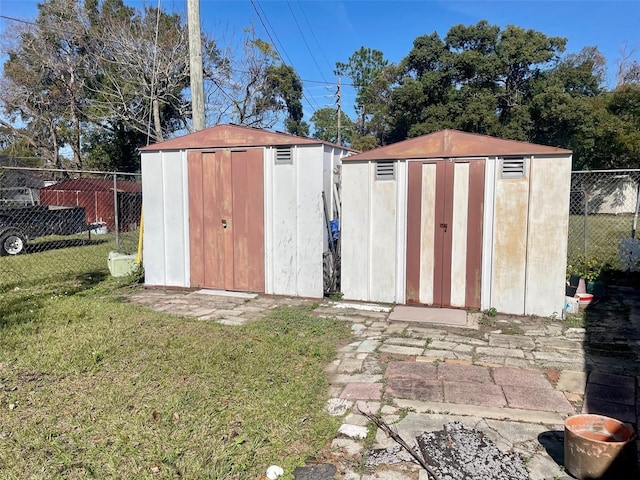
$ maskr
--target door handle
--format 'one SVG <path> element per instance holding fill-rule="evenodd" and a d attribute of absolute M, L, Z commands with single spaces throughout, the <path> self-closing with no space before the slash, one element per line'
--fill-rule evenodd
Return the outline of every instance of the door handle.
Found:
<path fill-rule="evenodd" d="M 448 224 L 444 223 L 442 223 L 441 222 L 440 227 L 444 229 L 445 233 L 447 232 Z"/>
<path fill-rule="evenodd" d="M 227 221 L 226 219 L 222 219 L 222 222 L 221 220 L 223 228 L 226 229 L 227 227 Z"/>

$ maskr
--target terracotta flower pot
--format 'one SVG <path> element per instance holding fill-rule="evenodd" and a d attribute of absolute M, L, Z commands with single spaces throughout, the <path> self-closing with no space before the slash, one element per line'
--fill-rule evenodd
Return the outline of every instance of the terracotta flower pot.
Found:
<path fill-rule="evenodd" d="M 637 466 L 637 455 L 635 441 L 635 432 L 631 426 L 615 419 L 599 415 L 589 414 L 582 414 L 570 417 L 565 420 L 564 454 L 566 470 L 580 480 L 629 479 L 636 478 Z"/>

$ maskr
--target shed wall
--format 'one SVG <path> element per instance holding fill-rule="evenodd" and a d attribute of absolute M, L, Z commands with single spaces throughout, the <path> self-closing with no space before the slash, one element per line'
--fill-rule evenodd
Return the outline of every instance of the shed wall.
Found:
<path fill-rule="evenodd" d="M 345 298 L 366 301 L 396 302 L 397 272 L 398 180 L 375 180 L 375 162 L 367 163 L 351 163 L 342 170 L 342 267 L 342 288 Z"/>
<path fill-rule="evenodd" d="M 497 160 L 494 207 L 494 230 L 493 259 L 491 289 L 491 307 L 501 312 L 519 314 L 524 313 L 525 299 L 525 281 L 528 217 L 530 162 L 527 158 L 526 163 L 525 176 L 517 179 L 500 179 L 500 169 L 499 160 Z"/>
<path fill-rule="evenodd" d="M 145 283 L 149 286 L 190 287 L 188 232 L 189 224 L 186 152 L 173 152 L 143 152 L 141 156 L 143 197 L 145 221 L 143 236 L 143 261 L 145 269 Z"/>
<path fill-rule="evenodd" d="M 544 316 L 561 315 L 564 307 L 565 274 L 566 270 L 570 187 L 571 177 L 571 156 L 566 158 L 536 159 L 532 161 L 530 172 L 530 194 L 527 248 L 526 292 L 524 313 Z"/>
<path fill-rule="evenodd" d="M 322 201 L 323 177 L 323 152 L 321 146 L 293 146 L 293 160 L 291 164 L 275 164 L 275 148 L 267 148 L 265 155 L 265 217 L 266 227 L 265 231 L 266 293 L 320 298 L 323 294 L 323 267 L 322 263 L 324 228 L 324 222 Z"/>
<path fill-rule="evenodd" d="M 344 297 L 348 299 L 368 301 L 372 299 L 369 294 L 370 262 L 370 210 L 371 184 L 369 170 L 369 163 L 351 163 L 342 167 L 342 219 L 341 262 L 341 289 Z"/>

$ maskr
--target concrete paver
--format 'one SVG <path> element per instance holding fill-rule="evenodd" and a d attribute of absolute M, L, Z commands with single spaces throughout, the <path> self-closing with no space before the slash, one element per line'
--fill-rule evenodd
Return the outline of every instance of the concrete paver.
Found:
<path fill-rule="evenodd" d="M 444 392 L 444 399 L 446 402 L 459 403 L 470 405 L 498 407 L 507 405 L 506 399 L 500 386 L 486 383 L 466 382 L 459 381 L 455 382 L 443 382 Z"/>
<path fill-rule="evenodd" d="M 586 387 L 588 373 L 581 371 L 563 370 L 560 374 L 556 386 L 560 390 L 566 392 L 583 394 Z"/>
<path fill-rule="evenodd" d="M 607 302 L 592 304 L 585 327 L 570 327 L 561 321 L 499 315 L 492 326 L 482 325 L 482 316 L 469 314 L 465 325 L 455 327 L 439 325 L 438 308 L 428 312 L 435 324 L 396 320 L 385 311 L 371 311 L 339 306 L 340 302 L 327 302 L 312 311 L 312 315 L 335 318 L 347 322 L 353 334 L 354 341 L 338 349 L 337 359 L 326 367 L 331 383 L 329 393 L 335 402 L 354 402 L 374 413 L 379 412 L 402 433 L 441 429 L 446 422 L 457 418 L 482 430 L 501 448 L 526 455 L 531 480 L 566 479 L 559 457 L 564 418 L 578 412 L 607 414 L 637 426 L 640 414 L 640 304 L 640 294 L 634 290 L 612 290 Z M 129 300 L 159 311 L 233 326 L 255 321 L 282 305 L 312 305 L 316 300 L 259 295 L 253 298 L 235 298 L 206 293 L 146 290 L 130 295 Z M 329 445 L 332 450 L 355 459 L 339 463 L 339 479 L 383 478 L 417 480 L 428 477 L 414 465 L 391 465 L 366 474 L 348 467 L 361 461 L 364 451 L 361 441 L 340 437 L 336 431 L 336 438 Z M 366 421 L 355 405 L 346 408 L 344 424 L 364 428 Z M 377 431 L 378 444 L 392 446 L 394 442 Z"/>
<path fill-rule="evenodd" d="M 423 354 L 424 349 L 422 348 L 403 346 L 388 344 L 384 343 L 380 348 L 379 346 L 379 351 L 382 352 L 399 355 L 414 356 Z"/>
<path fill-rule="evenodd" d="M 492 383 L 490 372 L 490 369 L 486 367 L 470 365 L 463 365 L 455 363 L 444 362 L 438 365 L 437 370 L 439 379 L 450 382 L 461 382 L 488 383 Z"/>
<path fill-rule="evenodd" d="M 589 383 L 585 391 L 585 401 L 594 401 L 609 402 L 626 405 L 635 405 L 635 389 L 624 388 L 598 384 L 593 383 Z"/>
<path fill-rule="evenodd" d="M 552 387 L 548 380 L 540 370 L 532 370 L 504 367 L 506 368 L 493 368 L 492 370 L 493 378 L 496 384 L 504 386 L 516 386 L 540 389 L 552 389 Z"/>
<path fill-rule="evenodd" d="M 403 379 L 397 379 L 393 380 L 389 379 L 387 385 L 386 392 L 387 396 L 402 398 L 416 399 L 439 402 L 444 401 L 443 387 L 442 383 L 434 380 L 425 380 L 413 379 L 409 380 Z"/>
<path fill-rule="evenodd" d="M 547 389 L 520 387 L 522 386 L 503 386 L 502 388 L 508 404 L 510 407 L 523 409 L 534 410 L 552 411 L 562 413 L 575 413 L 575 409 L 568 401 L 562 392 Z"/>
<path fill-rule="evenodd" d="M 405 362 L 394 361 L 388 363 L 385 376 L 388 380 L 405 379 L 417 380 L 428 379 L 436 380 L 437 372 L 437 368 L 436 364 L 431 363 Z"/>
<path fill-rule="evenodd" d="M 340 396 L 340 398 L 351 400 L 379 400 L 382 396 L 382 384 L 378 383 L 362 382 L 358 383 L 350 383 L 345 386 Z"/>
<path fill-rule="evenodd" d="M 618 375 L 614 375 L 601 372 L 592 372 L 589 376 L 589 383 L 612 387 L 616 387 L 624 389 L 631 389 L 634 387 L 635 379 L 632 377 Z"/>

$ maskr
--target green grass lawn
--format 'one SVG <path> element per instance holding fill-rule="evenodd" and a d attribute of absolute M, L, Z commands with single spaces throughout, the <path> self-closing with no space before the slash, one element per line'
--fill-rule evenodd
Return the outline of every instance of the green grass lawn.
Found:
<path fill-rule="evenodd" d="M 597 215 L 589 215 L 586 220 L 586 230 L 584 217 L 580 215 L 571 215 L 569 219 L 568 254 L 569 264 L 584 252 L 585 232 L 586 231 L 587 249 L 587 256 L 594 256 L 611 263 L 614 267 L 618 269 L 619 243 L 621 237 L 630 238 L 633 224 L 633 215 L 617 215 L 599 214 Z"/>
<path fill-rule="evenodd" d="M 278 309 L 269 317 L 238 328 L 158 313 L 122 301 L 131 287 L 107 277 L 103 259 L 61 272 L 47 270 L 40 255 L 66 255 L 71 248 L 9 258 L 25 276 L 0 284 L 0 469 L 2 479 L 49 478 L 123 478 L 254 479 L 271 464 L 281 465 L 288 473 L 323 446 L 335 433 L 339 424 L 322 410 L 328 396 L 328 382 L 323 367 L 335 357 L 337 345 L 349 337 L 345 323 L 311 317 L 305 309 Z M 96 244 L 82 249 L 103 248 Z"/>

